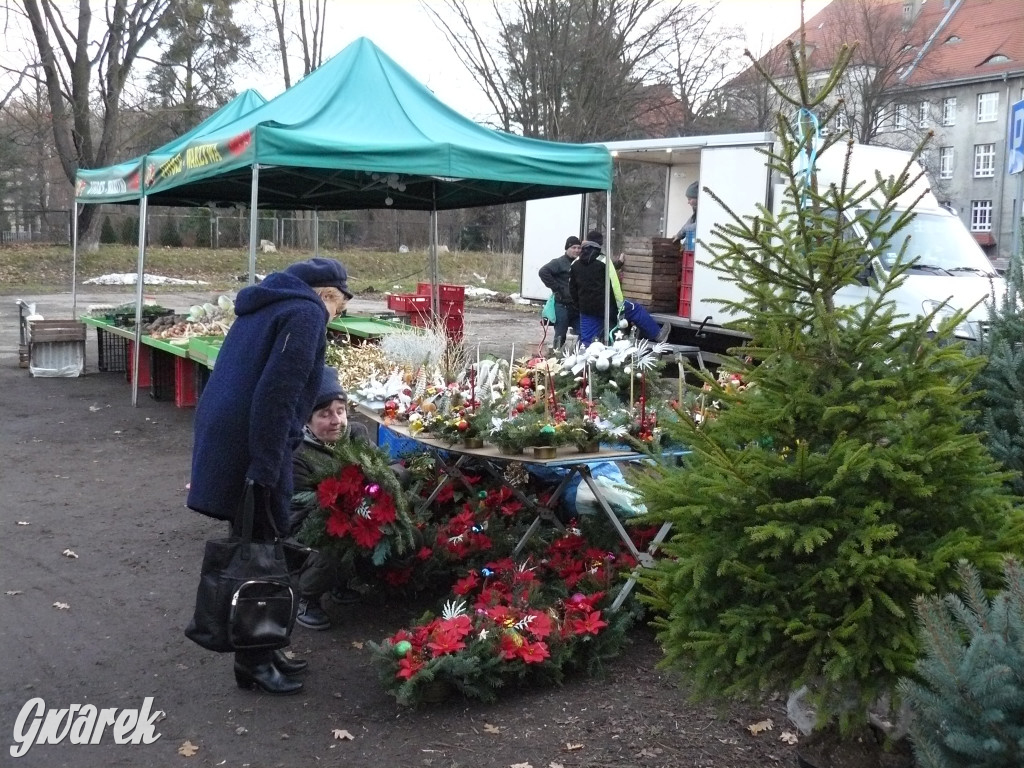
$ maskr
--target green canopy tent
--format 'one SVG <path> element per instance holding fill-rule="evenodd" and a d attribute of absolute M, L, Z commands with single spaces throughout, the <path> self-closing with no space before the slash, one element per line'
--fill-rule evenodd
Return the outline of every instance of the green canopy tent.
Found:
<path fill-rule="evenodd" d="M 249 275 L 254 281 L 259 207 L 318 211 L 393 207 L 430 211 L 432 302 L 437 308 L 437 210 L 500 204 L 598 190 L 611 191 L 613 166 L 609 152 L 602 146 L 561 144 L 520 137 L 480 126 L 446 106 L 370 41 L 362 37 L 284 93 L 230 123 L 206 132 L 171 151 L 156 151 L 143 158 L 140 189 L 134 195 L 140 206 L 140 277 L 144 266 L 144 227 L 146 204 L 196 206 L 248 203 L 250 211 Z M 141 276 L 136 300 L 142 305 Z M 79 202 L 91 202 L 89 195 L 78 195 Z"/>

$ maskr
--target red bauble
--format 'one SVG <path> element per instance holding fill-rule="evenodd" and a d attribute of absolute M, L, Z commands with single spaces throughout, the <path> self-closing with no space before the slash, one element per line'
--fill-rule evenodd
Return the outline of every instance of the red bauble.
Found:
<path fill-rule="evenodd" d="M 523 413 L 525 410 L 526 405 L 522 402 L 520 402 L 516 404 L 515 409 L 517 413 Z"/>
<path fill-rule="evenodd" d="M 458 422 L 456 426 L 459 431 L 462 432 L 466 431 L 469 427 L 469 423 L 463 419 Z"/>
<path fill-rule="evenodd" d="M 532 387 L 532 381 L 529 376 L 524 376 L 519 380 L 519 385 L 524 388 L 528 388 Z"/>

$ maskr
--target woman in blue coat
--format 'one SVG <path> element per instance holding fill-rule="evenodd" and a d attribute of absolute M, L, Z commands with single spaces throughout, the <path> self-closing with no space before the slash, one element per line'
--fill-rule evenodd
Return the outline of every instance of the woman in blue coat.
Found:
<path fill-rule="evenodd" d="M 257 513 L 269 505 L 274 524 L 257 516 L 254 537 L 270 538 L 287 531 L 292 487 L 292 454 L 317 395 L 324 363 L 327 322 L 342 312 L 350 298 L 345 267 L 333 259 L 313 258 L 269 275 L 261 284 L 241 289 L 235 301 L 236 318 L 226 337 L 195 413 L 191 484 L 187 504 L 191 509 L 218 519 L 234 522 L 247 482 L 256 485 Z M 298 693 L 303 683 L 286 675 L 304 670 L 306 663 L 289 660 L 281 651 L 248 651 L 235 653 L 234 674 L 240 688 L 258 688 L 269 694 Z"/>

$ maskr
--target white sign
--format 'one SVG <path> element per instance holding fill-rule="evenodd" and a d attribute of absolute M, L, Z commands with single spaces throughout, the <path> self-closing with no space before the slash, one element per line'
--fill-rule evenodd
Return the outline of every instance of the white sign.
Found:
<path fill-rule="evenodd" d="M 1011 106 L 1009 124 L 1008 151 L 1008 174 L 1024 173 L 1024 98 Z"/>
<path fill-rule="evenodd" d="M 57 745 L 67 739 L 70 744 L 92 745 L 99 744 L 108 727 L 115 744 L 152 744 L 162 735 L 154 732 L 154 725 L 163 713 L 152 709 L 153 697 L 145 697 L 141 708 L 109 708 L 99 709 L 91 704 L 82 705 L 74 704 L 62 709 L 47 708 L 44 699 L 36 697 L 26 702 L 17 717 L 13 731 L 14 746 L 9 749 L 11 756 L 16 758 L 23 757 L 33 745 Z"/>

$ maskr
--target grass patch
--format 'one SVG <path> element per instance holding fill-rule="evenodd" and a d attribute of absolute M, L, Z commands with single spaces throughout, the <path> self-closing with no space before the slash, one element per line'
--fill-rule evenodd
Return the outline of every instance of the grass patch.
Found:
<path fill-rule="evenodd" d="M 146 272 L 174 278 L 206 281 L 208 290 L 236 290 L 246 282 L 248 271 L 248 253 L 239 249 L 206 249 L 151 246 L 146 253 Z M 0 248 L 0 294 L 61 292 L 70 290 L 72 275 L 71 251 L 68 246 L 38 245 L 13 245 Z M 343 251 L 321 251 L 322 256 L 340 259 L 348 268 L 350 285 L 355 293 L 372 291 L 415 292 L 417 282 L 428 282 L 428 252 L 414 251 L 402 254 L 366 250 L 348 249 Z M 440 255 L 441 282 L 488 287 L 499 292 L 510 293 L 520 290 L 521 255 L 468 251 Z M 132 246 L 102 245 L 98 250 L 79 254 L 77 276 L 79 287 L 87 279 L 110 273 L 136 272 L 138 250 Z M 267 274 L 309 257 L 309 251 L 285 251 L 257 255 L 256 273 Z M 159 292 L 159 287 L 147 285 L 146 292 Z M 163 290 L 182 290 L 175 286 Z M 101 286 L 83 286 L 91 290 Z"/>

